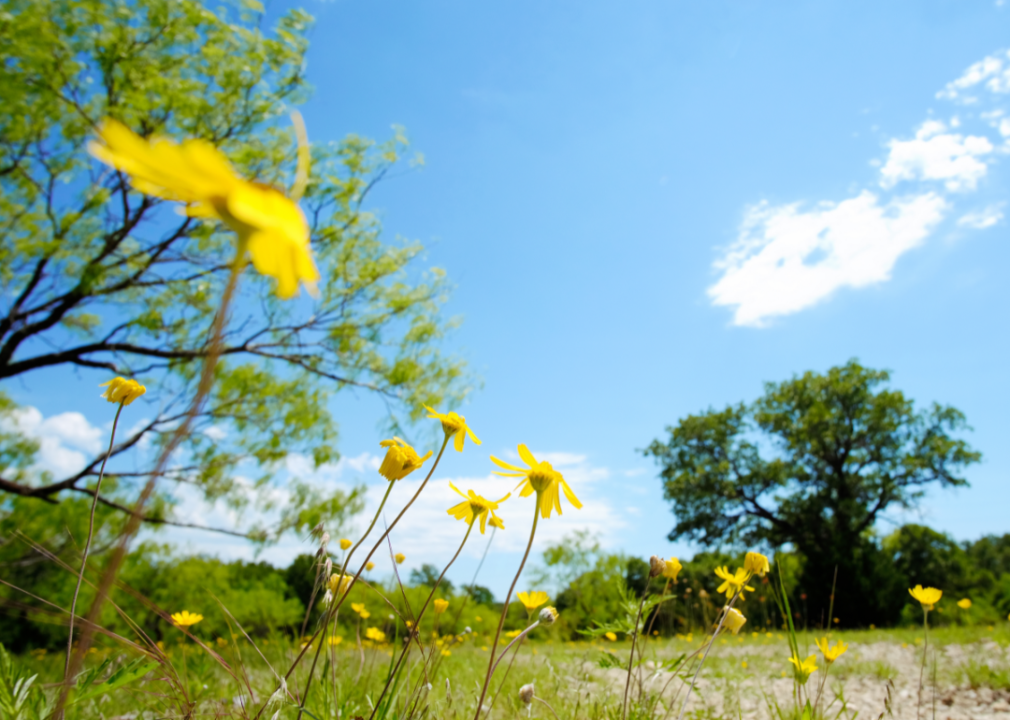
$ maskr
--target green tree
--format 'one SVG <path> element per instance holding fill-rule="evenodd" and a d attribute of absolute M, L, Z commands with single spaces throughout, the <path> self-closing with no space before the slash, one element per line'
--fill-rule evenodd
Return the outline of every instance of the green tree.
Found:
<path fill-rule="evenodd" d="M 429 563 L 425 563 L 418 569 L 412 569 L 409 576 L 409 583 L 413 586 L 425 586 L 430 588 L 434 587 L 441 573 L 441 569 L 435 565 Z M 454 590 L 453 583 L 444 577 L 439 585 L 439 589 L 447 595 L 452 595 Z"/>
<path fill-rule="evenodd" d="M 146 443 L 162 441 L 182 417 L 207 350 L 207 337 L 234 251 L 233 234 L 217 224 L 177 215 L 168 203 L 132 191 L 124 176 L 91 160 L 86 147 L 102 117 L 114 117 L 145 137 L 203 138 L 221 149 L 245 177 L 280 187 L 292 186 L 297 146 L 287 120 L 288 108 L 306 98 L 305 57 L 310 16 L 299 10 L 287 11 L 270 31 L 262 28 L 262 6 L 255 0 L 232 1 L 216 12 L 197 0 L 0 0 L 0 96 L 0 218 L 0 380 L 20 380 L 43 368 L 81 369 L 95 385 L 116 375 L 138 378 L 148 386 L 140 428 L 123 423 L 109 469 L 120 479 L 118 496 L 103 493 L 101 503 L 120 510 L 142 473 L 117 472 L 117 458 Z M 402 157 L 407 143 L 400 130 L 382 145 L 353 135 L 340 142 L 313 144 L 311 179 L 302 202 L 322 280 L 318 298 L 282 302 L 273 297 L 272 281 L 247 270 L 226 331 L 212 395 L 169 476 L 237 509 L 271 507 L 271 480 L 291 452 L 302 453 L 315 467 L 336 459 L 337 424 L 329 411 L 334 393 L 351 387 L 375 394 L 387 403 L 390 427 L 419 416 L 422 403 L 451 406 L 467 393 L 463 363 L 440 354 L 439 345 L 451 323 L 439 314 L 448 289 L 443 270 L 415 268 L 422 246 L 412 242 L 382 243 L 378 220 L 362 206 L 372 189 Z M 17 429 L 17 408 L 0 393 L 0 492 L 53 503 L 70 493 L 91 494 L 102 456 L 91 457 L 81 471 L 62 478 L 33 472 L 38 448 Z M 357 506 L 352 493 L 320 492 L 293 473 L 276 525 L 252 529 L 260 539 L 345 516 Z M 172 515 L 169 494 L 148 508 L 148 522 L 184 524 Z"/>
<path fill-rule="evenodd" d="M 669 430 L 667 441 L 655 440 L 644 452 L 659 463 L 666 496 L 677 519 L 670 539 L 688 538 L 710 547 L 746 545 L 795 548 L 804 558 L 801 587 L 809 597 L 811 621 L 828 612 L 835 568 L 839 569 L 835 606 L 846 624 L 856 625 L 895 619 L 881 616 L 891 607 L 888 564 L 873 533 L 876 522 L 889 507 L 914 508 L 929 486 L 956 487 L 968 484 L 958 473 L 981 458 L 979 453 L 951 434 L 966 427 L 964 415 L 954 408 L 937 404 L 920 412 L 900 391 L 879 387 L 890 379 L 888 372 L 866 369 L 853 360 L 824 374 L 809 372 L 778 384 L 767 383 L 765 394 L 752 404 L 741 404 L 686 417 Z"/>

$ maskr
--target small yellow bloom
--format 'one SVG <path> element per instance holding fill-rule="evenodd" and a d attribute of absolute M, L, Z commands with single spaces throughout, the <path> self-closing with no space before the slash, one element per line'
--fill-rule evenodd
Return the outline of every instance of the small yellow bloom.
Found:
<path fill-rule="evenodd" d="M 735 608 L 726 608 L 726 616 L 722 625 L 736 635 L 746 622 L 746 618 L 740 611 Z"/>
<path fill-rule="evenodd" d="M 366 563 L 365 567 L 366 571 L 370 571 L 374 569 L 375 566 L 373 562 L 370 561 Z"/>
<path fill-rule="evenodd" d="M 682 565 L 677 557 L 672 557 L 666 561 L 666 565 L 662 575 L 671 580 L 676 580 L 679 573 L 682 569 Z"/>
<path fill-rule="evenodd" d="M 972 601 L 968 598 L 963 598 L 957 602 L 958 607 L 965 610 L 970 609 L 972 605 Z"/>
<path fill-rule="evenodd" d="M 339 543 L 342 550 L 346 550 L 352 546 L 353 542 L 348 539 L 340 539 Z"/>
<path fill-rule="evenodd" d="M 223 638 L 219 637 L 217 639 L 216 637 L 216 642 L 219 647 L 225 647 L 228 645 L 228 641 Z"/>
<path fill-rule="evenodd" d="M 328 642 L 331 647 L 339 645 L 343 639 L 341 636 L 329 636 Z"/>
<path fill-rule="evenodd" d="M 445 657 L 449 657 L 452 654 L 450 650 L 446 649 L 442 649 L 441 651 L 441 655 Z"/>
<path fill-rule="evenodd" d="M 257 270 L 276 279 L 278 296 L 287 299 L 297 294 L 299 281 L 313 294 L 320 276 L 312 257 L 309 241 L 309 227 L 297 203 L 278 190 L 261 183 L 246 181 L 238 176 L 225 156 L 212 145 L 202 140 L 186 140 L 180 145 L 163 138 L 142 139 L 116 120 L 105 119 L 98 130 L 99 142 L 89 143 L 89 150 L 95 158 L 126 173 L 135 189 L 148 195 L 186 204 L 185 213 L 193 217 L 215 218 L 222 221 L 238 234 L 241 245 L 247 249 Z"/>
<path fill-rule="evenodd" d="M 538 462 L 525 444 L 518 444 L 518 451 L 521 458 L 529 467 L 523 468 L 506 463 L 492 456 L 490 458 L 495 464 L 509 472 L 494 471 L 493 474 L 506 477 L 518 477 L 523 478 L 517 487 L 523 486 L 520 497 L 527 497 L 535 491 L 539 500 L 541 514 L 544 519 L 550 518 L 552 506 L 561 516 L 560 491 L 563 491 L 566 497 L 573 506 L 579 509 L 583 506 L 560 473 L 554 470 L 549 461 Z"/>
<path fill-rule="evenodd" d="M 517 597 L 526 609 L 529 614 L 549 600 L 549 596 L 544 591 L 535 591 L 533 592 L 525 592 L 517 593 Z"/>
<path fill-rule="evenodd" d="M 516 638 L 523 632 L 520 628 L 515 630 L 506 632 L 504 637 L 511 638 Z"/>
<path fill-rule="evenodd" d="M 744 568 L 748 572 L 763 577 L 770 570 L 770 566 L 768 558 L 762 554 L 754 552 L 748 552 L 745 557 Z"/>
<path fill-rule="evenodd" d="M 442 614 L 447 610 L 449 606 L 449 601 L 442 599 L 434 599 L 434 609 L 436 614 Z"/>
<path fill-rule="evenodd" d="M 329 580 L 329 588 L 331 592 L 335 597 L 339 597 L 345 594 L 353 578 L 348 575 L 341 575 L 333 572 Z"/>
<path fill-rule="evenodd" d="M 718 577 L 725 581 L 717 588 L 717 592 L 726 594 L 727 599 L 730 599 L 739 592 L 743 600 L 743 591 L 753 591 L 755 589 L 746 585 L 750 573 L 743 568 L 738 568 L 734 574 L 730 574 L 726 566 L 716 568 L 715 573 Z"/>
<path fill-rule="evenodd" d="M 820 649 L 825 660 L 829 664 L 833 662 L 840 656 L 846 652 L 847 646 L 844 642 L 838 641 L 834 647 L 829 647 L 829 642 L 827 637 L 815 641 L 816 646 Z"/>
<path fill-rule="evenodd" d="M 814 655 L 810 655 L 806 660 L 801 663 L 796 655 L 789 658 L 795 669 L 794 673 L 798 682 L 802 685 L 805 685 L 811 674 L 817 670 Z"/>
<path fill-rule="evenodd" d="M 477 445 L 481 445 L 481 441 L 477 438 L 467 424 L 465 418 L 454 412 L 450 412 L 446 414 L 441 414 L 425 404 L 425 408 L 430 414 L 426 417 L 440 420 L 446 436 L 454 436 L 454 447 L 456 451 L 462 452 L 466 436 L 469 436 L 472 441 Z"/>
<path fill-rule="evenodd" d="M 121 404 L 125 406 L 129 405 L 137 398 L 146 393 L 146 387 L 131 379 L 125 379 L 121 377 L 117 377 L 99 386 L 100 387 L 107 387 L 106 391 L 100 396 L 112 403 Z"/>
<path fill-rule="evenodd" d="M 171 615 L 171 618 L 178 627 L 188 627 L 198 623 L 204 619 L 202 615 L 189 612 L 185 610 L 184 611 L 177 613 Z"/>
<path fill-rule="evenodd" d="M 425 461 L 433 454 L 430 450 L 424 457 L 419 457 L 414 448 L 398 437 L 380 442 L 380 446 L 387 447 L 387 452 L 379 469 L 379 473 L 388 480 L 393 481 L 400 480 L 421 467 Z"/>
<path fill-rule="evenodd" d="M 609 631 L 604 634 L 604 637 L 608 640 L 613 642 L 617 641 L 617 637 L 615 633 L 613 632 L 609 632 Z"/>
<path fill-rule="evenodd" d="M 942 591 L 931 587 L 924 588 L 920 585 L 916 585 L 915 588 L 909 589 L 910 595 L 922 605 L 925 610 L 932 610 L 934 605 L 942 598 Z"/>
<path fill-rule="evenodd" d="M 395 561 L 397 564 L 401 564 L 405 561 L 406 557 L 405 555 L 401 553 L 397 553 L 394 557 Z"/>
<path fill-rule="evenodd" d="M 748 665 L 746 661 L 743 661 L 741 664 L 742 669 L 747 669 Z"/>
<path fill-rule="evenodd" d="M 366 628 L 365 636 L 369 639 L 379 643 L 385 642 L 386 638 L 385 633 L 377 628 L 373 627 Z"/>
<path fill-rule="evenodd" d="M 510 497 L 510 493 L 497 501 L 491 501 L 477 494 L 471 489 L 465 495 L 456 486 L 449 482 L 449 487 L 466 500 L 450 508 L 447 512 L 458 520 L 465 520 L 469 526 L 479 517 L 480 521 L 480 532 L 484 535 L 489 513 L 492 519 L 492 525 L 503 528 L 501 521 L 493 512 L 498 509 L 499 504 Z M 497 520 L 498 524 L 493 523 Z"/>

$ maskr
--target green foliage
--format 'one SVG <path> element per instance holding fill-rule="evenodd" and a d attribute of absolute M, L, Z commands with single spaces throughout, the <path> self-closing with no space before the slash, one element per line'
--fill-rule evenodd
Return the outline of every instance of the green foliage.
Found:
<path fill-rule="evenodd" d="M 0 67 L 0 88 L 5 104 L 0 120 L 0 214 L 5 220 L 0 259 L 0 380 L 54 367 L 96 369 L 95 385 L 117 373 L 145 382 L 148 420 L 119 437 L 112 459 L 150 440 L 157 446 L 177 424 L 207 350 L 207 337 L 235 249 L 233 234 L 214 222 L 178 216 L 169 203 L 134 192 L 121 174 L 96 163 L 85 149 L 102 117 L 115 117 L 143 136 L 203 138 L 221 149 L 245 177 L 282 188 L 292 185 L 296 145 L 286 119 L 290 106 L 306 98 L 305 57 L 311 17 L 302 10 L 285 11 L 268 31 L 257 3 L 230 1 L 213 9 L 199 0 L 1 0 L 0 39 L 6 61 Z M 281 302 L 274 295 L 271 281 L 247 267 L 224 339 L 213 391 L 171 476 L 238 511 L 276 510 L 280 517 L 270 525 L 254 525 L 248 534 L 263 541 L 325 521 L 334 527 L 361 506 L 356 494 L 316 488 L 303 475 L 337 458 L 338 424 L 328 411 L 335 393 L 350 387 L 377 394 L 388 404 L 390 427 L 420 416 L 422 404 L 452 405 L 469 390 L 462 362 L 442 355 L 438 347 L 454 322 L 440 315 L 449 287 L 443 270 L 416 268 L 423 247 L 411 242 L 383 243 L 379 221 L 363 206 L 371 190 L 404 155 L 408 142 L 400 129 L 382 144 L 357 136 L 312 146 L 312 173 L 302 204 L 310 225 L 313 251 L 322 276 L 318 299 Z M 0 490 L 46 501 L 86 490 L 97 474 L 101 456 L 91 458 L 82 473 L 53 479 L 30 470 L 36 447 L 8 421 L 0 435 Z M 161 483 L 161 495 L 146 519 L 156 522 L 173 521 L 170 483 Z M 123 472 L 107 498 L 125 497 L 141 477 Z M 286 466 L 285 493 L 281 502 L 271 480 Z M 3 395 L 0 416 L 10 418 L 16 407 Z M 306 462 L 284 463 L 295 452 Z"/>
<path fill-rule="evenodd" d="M 412 569 L 409 578 L 409 584 L 416 586 L 426 586 L 433 589 L 441 574 L 441 570 L 436 566 L 429 563 L 425 563 L 418 569 Z M 453 583 L 444 577 L 439 585 L 439 589 L 450 595 L 453 593 Z"/>
<path fill-rule="evenodd" d="M 872 533 L 877 518 L 890 506 L 914 507 L 931 484 L 954 488 L 967 483 L 958 473 L 982 456 L 951 434 L 966 428 L 964 416 L 957 409 L 936 404 L 921 412 L 901 392 L 878 387 L 889 379 L 888 373 L 864 368 L 853 360 L 822 375 L 811 371 L 779 384 L 767 383 L 765 394 L 751 405 L 741 404 L 686 417 L 669 430 L 667 442 L 656 440 L 644 451 L 660 464 L 665 493 L 678 520 L 669 538 L 689 538 L 710 546 L 763 545 L 777 547 L 790 543 L 804 558 L 801 586 L 817 610 L 827 612 L 835 567 L 839 568 L 836 596 L 840 607 L 846 607 L 845 624 L 858 625 L 888 617 L 892 587 L 885 558 Z"/>

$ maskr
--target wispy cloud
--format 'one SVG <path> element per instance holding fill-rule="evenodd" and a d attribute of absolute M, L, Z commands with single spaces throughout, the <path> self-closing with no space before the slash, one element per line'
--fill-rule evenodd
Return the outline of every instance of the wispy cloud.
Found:
<path fill-rule="evenodd" d="M 1010 123 L 1002 108 L 992 108 L 977 115 L 986 127 L 972 133 L 960 131 L 961 120 L 956 116 L 945 122 L 929 118 L 910 137 L 889 139 L 884 161 L 873 161 L 880 169 L 875 188 L 866 188 L 847 200 L 775 205 L 763 201 L 746 209 L 737 238 L 712 265 L 720 276 L 707 292 L 714 305 L 732 307 L 734 325 L 763 327 L 771 320 L 817 305 L 842 288 L 860 288 L 889 280 L 898 258 L 923 243 L 950 215 L 961 198 L 978 189 L 995 158 L 1008 145 L 998 145 L 986 135 L 996 129 L 1001 139 L 1010 136 Z M 938 99 L 972 106 L 986 100 L 997 102 L 1010 91 L 1010 53 L 999 53 L 976 63 L 937 94 Z M 999 205 L 961 215 L 957 225 L 972 229 L 988 228 L 1003 219 Z"/>
<path fill-rule="evenodd" d="M 14 411 L 4 423 L 4 430 L 17 432 L 36 441 L 40 447 L 36 463 L 31 470 L 38 474 L 49 472 L 58 480 L 82 470 L 88 461 L 100 452 L 108 439 L 107 432 L 91 424 L 83 414 L 76 412 L 65 412 L 47 418 L 34 406 L 24 406 Z"/>

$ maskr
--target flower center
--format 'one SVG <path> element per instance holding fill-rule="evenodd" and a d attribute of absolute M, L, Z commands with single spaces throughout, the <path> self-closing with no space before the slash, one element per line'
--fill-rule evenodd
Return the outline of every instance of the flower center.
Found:
<path fill-rule="evenodd" d="M 547 489 L 552 483 L 556 481 L 557 473 L 549 462 L 541 461 L 536 468 L 532 469 L 528 476 L 531 485 L 536 492 L 540 493 Z"/>

